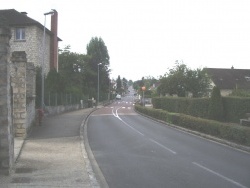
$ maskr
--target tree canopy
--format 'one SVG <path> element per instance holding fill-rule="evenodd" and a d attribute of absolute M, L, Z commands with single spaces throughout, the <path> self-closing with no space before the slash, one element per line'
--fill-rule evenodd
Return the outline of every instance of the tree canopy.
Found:
<path fill-rule="evenodd" d="M 45 90 L 46 94 L 51 93 L 56 93 L 58 94 L 63 93 L 67 93 L 84 96 L 87 98 L 97 98 L 98 71 L 100 84 L 99 90 L 100 94 L 100 100 L 107 98 L 109 91 L 109 86 L 110 82 L 109 75 L 110 72 L 109 67 L 109 56 L 107 48 L 103 40 L 100 38 L 94 37 L 96 38 L 92 38 L 87 46 L 87 54 L 83 54 L 75 53 L 70 51 L 70 46 L 66 46 L 63 50 L 59 49 L 59 56 L 58 63 L 59 65 L 58 72 L 54 69 L 50 71 L 46 77 L 45 84 L 46 88 Z M 37 93 L 39 96 L 39 88 Z"/>
<path fill-rule="evenodd" d="M 179 64 L 178 61 L 174 67 L 174 68 L 170 69 L 169 72 L 164 75 L 160 80 L 160 85 L 158 88 L 158 94 L 160 94 L 164 96 L 167 94 L 171 96 L 176 95 L 180 97 L 184 97 L 188 95 L 189 93 L 192 94 L 192 97 L 200 97 L 207 96 L 208 92 L 208 89 L 210 85 L 210 81 L 204 70 L 199 69 L 193 70 L 189 68 L 184 64 Z"/>

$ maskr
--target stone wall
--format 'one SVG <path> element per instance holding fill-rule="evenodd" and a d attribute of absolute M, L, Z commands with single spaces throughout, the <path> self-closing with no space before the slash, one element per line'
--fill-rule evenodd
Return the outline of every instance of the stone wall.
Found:
<path fill-rule="evenodd" d="M 14 161 L 14 139 L 13 134 L 12 113 L 11 87 L 10 80 L 10 50 L 9 41 L 11 36 L 10 33 L 10 29 L 4 27 L 0 27 L 0 174 L 9 174 L 12 168 Z"/>
<path fill-rule="evenodd" d="M 66 105 L 62 106 L 64 105 L 56 106 L 46 106 L 45 109 L 45 115 L 51 116 L 60 114 L 65 112 L 77 110 L 81 109 L 81 108 L 87 108 L 87 105 L 85 105 L 82 107 L 81 106 L 80 104 L 75 104 L 77 105 Z"/>
<path fill-rule="evenodd" d="M 41 66 L 43 59 L 43 29 L 39 28 L 36 26 L 27 26 L 26 28 L 25 26 L 25 30 L 26 36 L 25 34 L 26 39 L 22 41 L 19 41 L 15 40 L 15 27 L 11 28 L 11 32 L 13 37 L 10 39 L 11 53 L 15 51 L 25 51 L 27 55 L 26 58 L 27 58 L 27 62 L 32 62 L 37 68 L 37 66 Z M 50 67 L 50 35 L 46 33 L 45 42 L 45 55 L 44 57 L 45 71 L 46 75 L 49 71 Z"/>
<path fill-rule="evenodd" d="M 33 63 L 29 62 L 28 61 L 26 68 L 26 115 L 27 113 L 26 120 L 26 126 L 27 132 L 28 132 L 32 125 L 35 124 L 36 111 L 35 110 L 36 85 L 36 69 Z"/>
<path fill-rule="evenodd" d="M 19 52 L 13 52 L 12 55 L 11 60 L 13 64 L 12 69 L 11 83 L 13 90 L 13 113 L 14 117 L 13 121 L 15 136 L 20 137 L 26 137 L 26 132 L 27 134 L 26 127 L 26 118 L 27 114 L 26 109 L 26 64 L 27 60 L 26 58 L 26 54 L 23 50 Z"/>
<path fill-rule="evenodd" d="M 35 111 L 35 86 L 36 74 L 35 67 L 33 63 L 27 63 L 26 53 L 22 51 L 16 52 L 16 51 L 12 53 L 11 62 L 12 60 L 11 73 L 11 85 L 13 89 L 13 121 L 15 136 L 17 137 L 21 137 L 25 138 L 30 128 L 34 124 L 36 114 Z"/>

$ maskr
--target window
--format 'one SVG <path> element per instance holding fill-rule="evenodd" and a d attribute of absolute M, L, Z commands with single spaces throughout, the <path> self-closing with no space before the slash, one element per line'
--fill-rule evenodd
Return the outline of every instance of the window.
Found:
<path fill-rule="evenodd" d="M 25 28 L 16 28 L 15 39 L 18 40 L 25 40 Z"/>
<path fill-rule="evenodd" d="M 248 81 L 250 81 L 250 77 L 249 76 L 245 76 L 245 79 Z"/>

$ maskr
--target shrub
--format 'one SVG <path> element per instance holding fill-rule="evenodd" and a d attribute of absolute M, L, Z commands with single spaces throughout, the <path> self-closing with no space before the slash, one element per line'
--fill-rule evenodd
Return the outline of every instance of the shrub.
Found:
<path fill-rule="evenodd" d="M 239 123 L 239 119 L 245 118 L 245 114 L 250 112 L 250 97 L 221 97 L 221 102 L 213 102 L 215 105 L 210 104 L 211 98 L 193 98 L 171 97 L 157 97 L 152 99 L 153 107 L 158 109 L 162 109 L 172 113 L 182 113 L 193 116 L 198 117 L 209 119 L 212 114 L 214 115 L 213 119 L 218 120 L 229 122 L 235 122 Z M 220 107 L 216 107 L 220 103 Z M 208 115 L 210 110 L 210 116 Z M 217 118 L 216 116 L 219 114 Z M 214 109 L 216 110 L 211 110 Z"/>
<path fill-rule="evenodd" d="M 223 113 L 224 115 L 223 109 L 222 96 L 221 98 L 220 90 L 219 88 L 215 86 L 213 89 L 209 105 L 209 109 L 208 114 L 210 119 L 218 120 L 222 120 L 223 118 Z"/>
<path fill-rule="evenodd" d="M 250 128 L 234 124 L 223 123 L 218 121 L 199 118 L 188 115 L 176 113 L 171 113 L 164 110 L 149 108 L 136 105 L 135 108 L 138 111 L 149 116 L 169 123 L 189 129 L 221 138 L 230 141 L 248 146 L 250 146 Z"/>

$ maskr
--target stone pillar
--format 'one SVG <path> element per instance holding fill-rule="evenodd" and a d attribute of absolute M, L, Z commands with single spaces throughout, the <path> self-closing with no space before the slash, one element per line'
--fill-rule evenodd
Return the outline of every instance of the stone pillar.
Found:
<path fill-rule="evenodd" d="M 31 126 L 35 124 L 36 111 L 35 107 L 36 91 L 36 69 L 33 62 L 27 62 L 26 77 L 26 111 L 27 115 L 26 120 L 27 133 L 31 127 Z"/>
<path fill-rule="evenodd" d="M 11 60 L 13 64 L 14 73 L 12 77 L 11 78 L 11 83 L 13 90 L 13 113 L 14 115 L 13 122 L 15 134 L 16 137 L 21 137 L 25 138 L 27 134 L 26 115 L 27 117 L 26 106 L 26 63 L 27 65 L 26 53 L 23 51 L 16 51 L 12 53 L 12 55 Z"/>
<path fill-rule="evenodd" d="M 12 116 L 12 107 L 10 78 L 10 50 L 9 41 L 11 37 L 11 33 L 9 28 L 2 26 L 0 29 L 0 174 L 4 174 L 8 175 L 12 168 L 14 161 L 14 139 L 13 135 Z"/>

